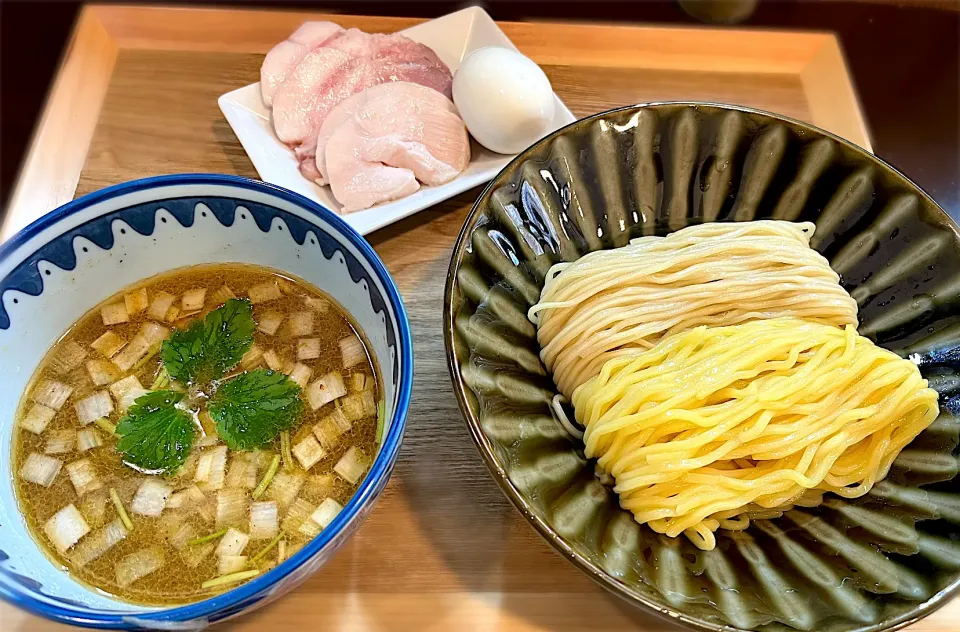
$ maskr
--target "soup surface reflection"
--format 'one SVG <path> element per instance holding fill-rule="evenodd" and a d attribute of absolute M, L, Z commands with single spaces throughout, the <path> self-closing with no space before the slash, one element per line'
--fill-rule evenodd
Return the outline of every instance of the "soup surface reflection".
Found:
<path fill-rule="evenodd" d="M 355 492 L 376 454 L 381 393 L 375 363 L 361 332 L 331 298 L 306 283 L 258 266 L 227 264 L 185 268 L 150 279 L 115 295 L 82 317 L 45 356 L 19 406 L 13 456 L 18 502 L 31 534 L 54 562 L 80 581 L 122 600 L 155 605 L 194 602 L 239 585 L 285 560 L 328 525 Z"/>

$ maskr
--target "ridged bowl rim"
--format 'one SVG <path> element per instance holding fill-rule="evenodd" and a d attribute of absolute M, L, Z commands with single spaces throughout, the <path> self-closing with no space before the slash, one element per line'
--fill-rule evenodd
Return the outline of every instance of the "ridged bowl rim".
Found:
<path fill-rule="evenodd" d="M 478 197 L 465 220 L 453 249 L 445 283 L 443 310 L 443 333 L 448 368 L 459 407 L 471 437 L 485 464 L 503 493 L 550 545 L 606 590 L 632 604 L 639 604 L 666 620 L 682 623 L 694 628 L 714 632 L 727 632 L 740 629 L 733 626 L 714 623 L 684 613 L 672 607 L 660 605 L 611 575 L 576 551 L 543 519 L 533 511 L 522 493 L 513 484 L 494 456 L 494 450 L 467 401 L 468 386 L 464 382 L 454 348 L 456 335 L 454 323 L 454 290 L 458 284 L 457 275 L 464 253 L 482 210 L 481 205 L 495 189 L 503 185 L 504 177 L 543 146 L 573 130 L 605 117 L 637 110 L 670 107 L 708 108 L 743 112 L 796 126 L 813 135 L 828 138 L 853 151 L 866 161 L 899 179 L 907 187 L 927 201 L 939 214 L 943 224 L 951 229 L 955 240 L 960 244 L 960 226 L 930 195 L 891 164 L 851 142 L 819 127 L 779 114 L 744 106 L 702 101 L 654 101 L 613 108 L 577 120 L 553 132 L 522 151 L 491 180 Z M 922 603 L 889 620 L 857 628 L 855 632 L 890 632 L 901 629 L 916 622 L 942 607 L 960 593 L 960 575 L 954 581 Z"/>

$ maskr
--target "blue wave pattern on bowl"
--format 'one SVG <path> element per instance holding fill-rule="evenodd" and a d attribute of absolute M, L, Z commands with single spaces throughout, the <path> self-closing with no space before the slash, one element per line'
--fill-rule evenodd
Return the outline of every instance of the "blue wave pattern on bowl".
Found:
<path fill-rule="evenodd" d="M 805 124 L 749 109 L 701 104 L 653 104 L 600 113 L 552 134 L 520 155 L 484 190 L 462 230 L 452 258 L 445 301 L 445 330 L 449 368 L 471 436 L 504 492 L 556 549 L 616 594 L 687 624 L 714 631 L 742 628 L 777 632 L 793 628 L 834 632 L 873 631 L 903 625 L 943 604 L 960 586 L 960 481 L 956 451 L 960 422 L 952 413 L 960 399 L 960 367 L 923 369 L 941 396 L 941 417 L 900 455 L 887 478 L 861 499 L 850 501 L 830 496 L 818 509 L 795 509 L 778 518 L 756 521 L 743 532 L 720 531 L 716 550 L 700 551 L 685 539 L 658 535 L 620 508 L 615 494 L 595 478 L 594 464 L 553 418 L 549 404 L 556 390 L 540 358 L 535 329 L 525 313 L 538 299 L 548 270 L 555 262 L 574 260 L 586 252 L 621 246 L 637 236 L 663 235 L 693 223 L 774 218 L 817 223 L 812 246 L 827 257 L 860 307 L 860 332 L 904 355 L 960 344 L 960 239 L 956 225 L 919 189 L 890 166 L 846 142 Z"/>
<path fill-rule="evenodd" d="M 100 628 L 153 629 L 196 629 L 262 604 L 297 585 L 324 564 L 358 528 L 385 487 L 399 452 L 412 383 L 412 351 L 409 323 L 399 294 L 384 266 L 368 244 L 334 214 L 297 195 L 270 185 L 230 176 L 188 175 L 151 178 L 113 187 L 82 198 L 45 216 L 0 247 L 0 270 L 8 269 L 0 281 L 0 341 L 34 325 L 28 317 L 18 321 L 15 314 L 33 300 L 44 301 L 44 291 L 64 282 L 58 271 L 77 271 L 81 257 L 102 257 L 125 248 L 149 248 L 145 239 L 158 234 L 163 223 L 169 241 L 172 230 L 176 241 L 185 241 L 192 231 L 210 231 L 199 226 L 198 217 L 211 214 L 227 233 L 219 236 L 228 252 L 231 247 L 230 228 L 260 248 L 282 247 L 282 239 L 291 246 L 317 248 L 332 269 L 345 269 L 352 285 L 344 286 L 351 300 L 368 297 L 371 324 L 364 328 L 369 337 L 378 332 L 385 346 L 377 354 L 382 369 L 389 364 L 387 391 L 394 396 L 387 406 L 394 411 L 381 449 L 365 480 L 344 510 L 326 530 L 280 566 L 235 589 L 200 602 L 173 608 L 142 607 L 112 602 L 116 609 L 103 609 L 48 588 L 43 578 L 51 579 L 50 585 L 62 585 L 58 570 L 45 558 L 48 568 L 15 568 L 7 536 L 0 539 L 0 597 L 35 613 L 64 622 Z M 18 518 L 9 488 L 0 500 L 0 534 L 12 535 Z M 247 211 L 264 238 L 261 244 L 248 226 L 241 229 Z M 157 199 L 128 205 L 115 203 L 128 197 L 139 198 L 156 192 Z M 261 263 L 256 257 L 229 257 L 217 259 Z M 215 195 L 196 195 L 196 189 L 215 188 Z M 98 214 L 95 208 L 107 204 L 118 207 Z M 82 312 L 94 306 L 103 296 L 82 305 Z M 30 373 L 41 357 L 26 363 Z M 63 330 L 49 332 L 51 344 Z M 3 424 L 0 432 L 10 434 L 10 425 Z M 9 436 L 0 441 L 9 450 Z M 293 261 L 293 249 L 283 255 Z M 167 269 L 189 265 L 173 263 Z M 0 357 L 12 347 L 0 348 Z M 123 257 L 110 265 L 123 265 Z M 40 239 L 49 230 L 54 236 Z M 126 282 L 105 294 L 122 289 Z M 18 264 L 4 266 L 19 257 Z M 326 290 L 324 282 L 312 281 Z M 296 209 L 300 215 L 279 206 Z"/>
<path fill-rule="evenodd" d="M 75 270 L 77 261 L 73 243 L 76 236 L 85 237 L 104 250 L 110 250 L 114 244 L 112 224 L 115 219 L 122 219 L 141 235 L 151 236 L 156 228 L 156 212 L 162 209 L 170 212 L 184 228 L 193 226 L 197 205 L 203 203 L 225 228 L 233 225 L 240 206 L 235 200 L 209 197 L 193 197 L 141 204 L 110 213 L 89 221 L 65 233 L 42 247 L 0 281 L 0 296 L 5 290 L 15 289 L 36 297 L 43 292 L 43 277 L 38 268 L 38 261 L 46 260 L 65 270 Z M 260 204 L 244 202 L 243 208 L 250 211 L 261 230 L 266 233 L 272 229 L 272 218 L 281 218 L 288 228 L 288 233 L 298 245 L 303 245 L 309 234 L 313 234 L 327 259 L 337 252 L 343 255 L 352 279 L 356 282 L 366 278 L 371 301 L 375 310 L 386 311 L 385 300 L 373 283 L 369 281 L 369 276 L 353 254 L 338 247 L 338 242 L 330 235 L 291 213 Z M 0 329 L 10 328 L 10 318 L 0 301 Z M 389 345 L 395 348 L 397 340 L 394 330 L 388 329 Z"/>

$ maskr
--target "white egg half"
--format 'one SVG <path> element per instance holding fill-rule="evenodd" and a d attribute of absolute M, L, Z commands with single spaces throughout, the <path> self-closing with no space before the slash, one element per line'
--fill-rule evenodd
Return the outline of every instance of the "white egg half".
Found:
<path fill-rule="evenodd" d="M 530 59 L 516 51 L 499 47 L 485 47 L 474 51 L 464 59 L 453 80 L 453 99 L 470 134 L 481 144 L 494 152 L 508 154 L 518 153 L 547 134 L 554 116 L 555 100 L 550 82 L 540 67 Z"/>

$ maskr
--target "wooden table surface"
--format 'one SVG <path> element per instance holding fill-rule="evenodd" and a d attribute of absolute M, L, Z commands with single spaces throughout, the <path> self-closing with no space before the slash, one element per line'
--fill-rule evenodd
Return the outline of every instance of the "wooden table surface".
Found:
<path fill-rule="evenodd" d="M 396 470 L 374 513 L 335 559 L 296 591 L 252 614 L 221 626 L 239 630 L 276 629 L 386 631 L 669 630 L 680 629 L 605 593 L 549 547 L 505 499 L 483 465 L 467 433 L 449 383 L 441 333 L 443 284 L 454 240 L 479 190 L 475 189 L 368 236 L 398 284 L 410 315 L 415 351 L 416 375 L 407 431 Z M 117 182 L 161 173 L 207 171 L 256 177 L 256 173 L 216 106 L 218 95 L 257 80 L 262 54 L 307 15 L 103 8 L 85 14 L 87 37 L 76 39 L 52 94 L 17 193 L 20 221 L 73 197 Z M 654 99 L 698 99 L 733 102 L 774 110 L 831 128 L 869 148 L 869 139 L 835 40 L 830 35 L 751 33 L 595 26 L 573 35 L 566 25 L 504 24 L 507 34 L 545 69 L 559 95 L 578 117 L 618 105 Z M 0 631 L 40 632 L 63 628 L 0 603 Z M 960 629 L 960 601 L 956 601 L 908 629 L 935 632 Z M 392 31 L 416 23 L 410 20 L 336 16 L 338 22 L 372 31 Z M 718 46 L 728 53 L 722 64 L 706 53 Z"/>

